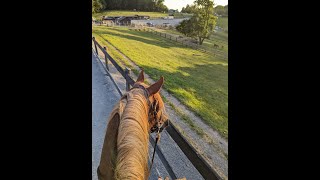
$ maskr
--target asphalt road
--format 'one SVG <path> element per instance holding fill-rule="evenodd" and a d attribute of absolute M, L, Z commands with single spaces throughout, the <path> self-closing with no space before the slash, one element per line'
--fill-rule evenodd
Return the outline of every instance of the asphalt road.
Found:
<path fill-rule="evenodd" d="M 92 56 L 92 179 L 97 180 L 96 170 L 99 163 L 106 127 L 108 122 L 107 121 L 109 114 L 112 110 L 115 103 L 120 99 L 120 95 L 116 89 L 115 86 L 103 68 L 103 66 L 94 54 Z M 150 180 L 157 180 L 158 176 L 164 177 L 168 176 L 171 179 L 175 177 L 178 178 L 186 177 L 188 179 L 193 180 L 204 179 L 201 175 L 183 153 L 166 131 L 162 131 L 161 139 L 158 145 L 158 149 L 162 152 L 163 155 L 156 153 L 153 166 L 151 171 Z M 122 91 L 124 93 L 125 82 L 120 76 L 112 65 L 109 65 L 110 73 Z M 153 151 L 152 143 L 149 143 L 149 158 L 151 159 Z M 150 136 L 154 139 L 154 135 Z"/>

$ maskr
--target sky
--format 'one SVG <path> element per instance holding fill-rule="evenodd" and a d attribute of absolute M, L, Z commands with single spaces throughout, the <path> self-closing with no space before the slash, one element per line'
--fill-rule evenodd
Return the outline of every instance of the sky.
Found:
<path fill-rule="evenodd" d="M 165 0 L 164 2 L 164 6 L 165 5 L 170 9 L 178 9 L 180 12 L 183 6 L 184 8 L 188 3 L 189 5 L 193 4 L 194 0 Z M 214 3 L 217 5 L 223 5 L 223 6 L 228 4 L 228 0 L 214 0 Z"/>

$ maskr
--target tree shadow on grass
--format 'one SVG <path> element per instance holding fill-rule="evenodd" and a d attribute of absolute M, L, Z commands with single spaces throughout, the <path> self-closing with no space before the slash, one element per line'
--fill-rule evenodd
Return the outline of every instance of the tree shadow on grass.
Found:
<path fill-rule="evenodd" d="M 215 64 L 197 65 L 197 64 L 192 67 L 180 67 L 174 72 L 170 72 L 166 70 L 155 67 L 146 66 L 142 66 L 147 74 L 154 80 L 158 80 L 160 76 L 164 76 L 165 82 L 163 87 L 170 93 L 176 97 L 206 122 L 210 126 L 218 131 L 222 136 L 227 137 L 228 131 L 228 68 L 220 64 Z"/>
<path fill-rule="evenodd" d="M 106 32 L 102 30 L 95 30 L 93 31 L 99 34 L 105 34 L 119 37 L 128 39 L 142 42 L 148 44 L 158 46 L 164 48 L 170 48 L 175 47 L 186 48 L 186 46 L 183 46 L 180 44 L 165 38 L 157 36 L 147 32 L 143 32 L 135 31 L 133 30 L 129 31 L 126 29 L 119 29 L 114 28 L 110 29 L 113 31 L 117 31 L 120 33 Z M 150 38 L 153 40 L 148 39 L 146 38 Z M 189 48 L 193 50 L 195 49 Z M 127 34 L 122 34 L 125 33 Z M 131 35 L 126 35 L 129 34 Z"/>

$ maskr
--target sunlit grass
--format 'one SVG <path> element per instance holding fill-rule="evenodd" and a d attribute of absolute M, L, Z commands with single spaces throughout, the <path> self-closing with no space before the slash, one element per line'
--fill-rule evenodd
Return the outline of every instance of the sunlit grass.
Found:
<path fill-rule="evenodd" d="M 202 45 L 203 46 L 209 48 L 209 49 L 206 49 L 210 51 L 211 48 L 212 51 L 210 52 L 214 53 L 217 52 L 214 50 L 219 50 L 224 52 L 227 53 L 228 53 L 228 33 L 224 32 L 220 30 L 213 33 L 210 37 L 210 39 L 205 39 Z M 177 35 L 185 37 L 186 36 L 174 29 L 157 29 L 157 31 L 166 33 L 170 34 Z M 214 44 L 216 44 L 220 47 L 216 49 L 214 47 Z M 223 49 L 222 47 L 223 45 Z"/>
<path fill-rule="evenodd" d="M 94 26 L 93 33 L 100 36 L 99 41 L 107 40 L 116 47 L 124 54 L 134 61 L 138 66 L 144 68 L 145 72 L 150 75 L 151 79 L 157 80 L 160 76 L 164 76 L 165 80 L 164 88 L 172 94 L 204 120 L 208 125 L 217 130 L 223 137 L 228 137 L 228 65 L 227 61 L 223 60 L 184 46 L 164 38 L 156 36 L 150 33 L 135 31 L 131 31 L 126 28 L 120 27 L 110 27 Z"/>
<path fill-rule="evenodd" d="M 216 25 L 223 28 L 223 29 L 228 30 L 228 17 L 219 17 L 217 21 L 217 24 Z"/>

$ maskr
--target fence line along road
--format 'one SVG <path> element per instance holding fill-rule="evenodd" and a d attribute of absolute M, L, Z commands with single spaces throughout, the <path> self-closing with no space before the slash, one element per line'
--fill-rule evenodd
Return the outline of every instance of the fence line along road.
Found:
<path fill-rule="evenodd" d="M 196 150 L 186 139 L 177 129 L 174 123 L 172 122 L 171 122 L 169 127 L 165 129 L 171 137 L 176 143 L 190 161 L 203 177 L 204 179 L 213 180 L 220 180 L 222 179 L 215 171 Z M 92 37 L 92 39 L 96 53 L 98 54 L 98 48 L 102 51 L 105 57 L 106 63 L 106 69 L 109 69 L 108 64 L 108 60 L 109 60 L 126 80 L 126 90 L 130 90 L 130 86 L 133 86 L 135 81 L 130 77 L 130 70 L 129 68 L 123 69 L 117 63 L 107 52 L 107 51 L 106 47 L 102 47 L 95 39 L 95 37 Z M 121 92 L 120 90 L 120 94 L 122 94 Z"/>
<path fill-rule="evenodd" d="M 147 28 L 147 32 L 150 32 L 161 37 L 163 37 L 182 44 L 182 45 L 193 48 L 194 49 L 206 52 L 210 52 L 226 60 L 227 59 L 228 59 L 227 53 L 224 52 L 220 50 L 206 47 L 197 44 L 189 43 L 191 42 L 186 42 L 186 40 L 188 41 L 191 39 L 182 38 L 184 39 L 174 36 L 173 36 L 170 34 L 165 33 L 153 30 L 154 29 Z M 220 41 L 215 40 L 218 42 Z M 143 30 L 145 31 L 144 28 Z"/>
<path fill-rule="evenodd" d="M 172 34 L 162 33 L 164 32 L 159 32 L 149 28 L 145 28 L 145 27 L 141 25 L 137 25 L 138 29 L 134 28 L 135 31 L 143 31 L 152 33 L 161 37 L 163 37 L 169 39 L 178 43 L 180 43 L 184 46 L 192 48 L 203 52 L 207 52 L 226 60 L 228 59 L 228 57 L 227 53 L 224 52 L 217 49 L 205 47 L 197 44 L 189 43 L 185 41 L 186 39 L 186 38 L 182 39 L 171 35 Z M 111 25 L 103 25 L 101 26 L 112 27 L 124 27 L 131 28 L 134 26 L 128 25 L 123 25 L 115 24 L 115 23 Z M 212 39 L 218 42 L 223 43 L 227 46 L 229 44 L 227 44 L 219 39 L 218 38 L 214 38 Z M 96 24 L 94 25 L 98 26 L 101 24 Z M 189 39 L 187 39 L 187 40 L 191 40 Z"/>

